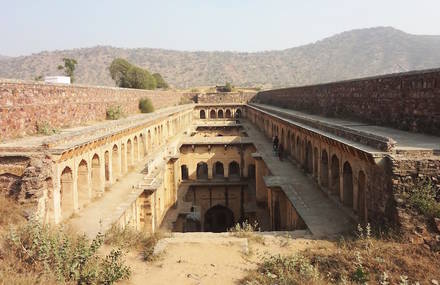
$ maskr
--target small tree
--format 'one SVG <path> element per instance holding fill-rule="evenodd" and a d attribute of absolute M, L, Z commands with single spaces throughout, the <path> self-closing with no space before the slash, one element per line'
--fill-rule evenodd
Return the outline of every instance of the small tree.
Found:
<path fill-rule="evenodd" d="M 232 90 L 232 86 L 230 82 L 226 82 L 224 90 L 227 92 L 231 92 Z"/>
<path fill-rule="evenodd" d="M 154 112 L 154 107 L 151 100 L 147 97 L 140 99 L 139 104 L 139 108 L 142 113 L 149 113 Z"/>
<path fill-rule="evenodd" d="M 165 81 L 161 75 L 162 74 L 157 73 L 154 73 L 153 76 L 155 78 L 156 82 L 156 86 L 157 88 L 161 88 L 165 89 L 169 87 L 169 86 Z"/>
<path fill-rule="evenodd" d="M 72 84 L 74 81 L 74 73 L 77 63 L 78 62 L 74 59 L 70 58 L 63 58 L 64 66 L 63 65 L 59 65 L 58 68 L 58 70 L 64 70 L 64 73 L 65 75 L 70 77 Z"/>
<path fill-rule="evenodd" d="M 142 89 L 155 89 L 156 87 L 156 82 L 154 78 L 148 71 L 136 66 L 131 66 L 129 70 L 127 72 L 127 77 L 129 88 Z"/>
<path fill-rule="evenodd" d="M 132 66 L 127 60 L 120 58 L 118 58 L 113 60 L 109 68 L 111 77 L 115 82 L 118 87 L 130 88 L 127 76 L 128 71 Z"/>

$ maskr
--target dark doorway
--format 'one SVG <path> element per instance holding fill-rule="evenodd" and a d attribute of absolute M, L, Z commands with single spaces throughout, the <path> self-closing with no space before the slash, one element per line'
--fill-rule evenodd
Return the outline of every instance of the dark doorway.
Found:
<path fill-rule="evenodd" d="M 208 179 L 208 167 L 206 163 L 202 162 L 201 162 L 197 164 L 197 179 Z"/>
<path fill-rule="evenodd" d="M 206 117 L 205 111 L 204 110 L 200 110 L 200 119 L 205 119 Z"/>
<path fill-rule="evenodd" d="M 225 232 L 234 225 L 234 216 L 232 211 L 228 208 L 220 205 L 216 205 L 208 210 L 205 214 L 204 227 L 204 232 Z"/>
<path fill-rule="evenodd" d="M 215 178 L 224 178 L 224 168 L 222 163 L 220 162 L 216 162 L 214 165 L 213 173 Z"/>
<path fill-rule="evenodd" d="M 188 180 L 188 169 L 186 165 L 181 165 L 181 172 L 182 180 Z"/>

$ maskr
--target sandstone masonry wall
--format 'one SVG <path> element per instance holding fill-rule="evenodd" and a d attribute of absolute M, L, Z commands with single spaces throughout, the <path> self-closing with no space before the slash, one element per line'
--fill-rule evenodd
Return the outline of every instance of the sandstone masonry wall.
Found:
<path fill-rule="evenodd" d="M 200 94 L 197 96 L 198 100 L 198 103 L 246 103 L 250 101 L 256 94 L 257 93 L 251 92 L 248 92 L 244 93 L 216 93 L 204 94 Z"/>
<path fill-rule="evenodd" d="M 384 126 L 388 126 L 404 130 L 440 135 L 440 69 L 428 70 L 396 74 L 324 84 L 309 86 L 280 89 L 259 92 L 252 101 L 258 103 L 273 105 L 325 116 L 347 118 Z"/>
<path fill-rule="evenodd" d="M 184 94 L 172 91 L 153 91 L 117 88 L 84 86 L 76 85 L 61 85 L 30 82 L 0 81 L 0 140 L 17 137 L 22 135 L 36 133 L 36 123 L 48 122 L 52 127 L 62 127 L 78 125 L 93 121 L 102 120 L 106 118 L 106 111 L 108 107 L 120 105 L 126 114 L 138 113 L 138 103 L 140 98 L 147 97 L 151 98 L 156 109 L 164 107 L 177 105 Z"/>

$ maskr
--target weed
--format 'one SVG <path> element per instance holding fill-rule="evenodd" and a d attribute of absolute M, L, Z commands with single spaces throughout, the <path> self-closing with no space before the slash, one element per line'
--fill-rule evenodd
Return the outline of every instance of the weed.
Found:
<path fill-rule="evenodd" d="M 411 193 L 407 193 L 409 205 L 417 210 L 422 214 L 430 218 L 440 218 L 440 202 L 436 200 L 438 199 L 437 195 L 435 188 L 430 181 L 420 181 L 414 188 Z"/>
<path fill-rule="evenodd" d="M 241 223 L 238 223 L 233 227 L 227 230 L 233 235 L 233 236 L 241 238 L 248 238 L 259 243 L 264 243 L 264 237 L 255 233 L 260 231 L 260 228 L 257 221 L 254 221 L 254 223 L 251 223 L 247 221 L 245 221 Z"/>
<path fill-rule="evenodd" d="M 36 125 L 37 133 L 43 135 L 51 135 L 55 134 L 59 132 L 59 129 L 53 127 L 50 123 L 46 121 L 41 121 L 43 122 L 37 122 Z"/>
<path fill-rule="evenodd" d="M 150 98 L 146 97 L 139 100 L 139 108 L 142 113 L 149 113 L 154 112 L 154 107 L 152 102 Z"/>
<path fill-rule="evenodd" d="M 110 106 L 106 111 L 106 119 L 109 120 L 117 120 L 125 116 L 122 110 L 121 106 L 117 105 L 119 106 Z"/>

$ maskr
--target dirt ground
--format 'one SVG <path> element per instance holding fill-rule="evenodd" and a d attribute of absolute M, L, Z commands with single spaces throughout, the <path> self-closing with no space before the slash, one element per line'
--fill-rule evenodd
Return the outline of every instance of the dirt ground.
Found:
<path fill-rule="evenodd" d="M 327 247 L 335 247 L 331 242 L 306 239 L 301 238 L 295 239 L 283 237 L 265 236 L 263 240 L 248 239 L 248 253 L 244 253 L 241 245 L 233 240 L 239 239 L 234 237 L 225 237 L 224 243 L 213 242 L 211 237 L 192 239 L 192 241 L 171 243 L 166 246 L 165 251 L 153 262 L 144 262 L 138 252 L 130 251 L 126 257 L 127 264 L 132 268 L 132 275 L 129 281 L 120 282 L 122 284 L 180 284 L 184 285 L 188 284 L 240 284 L 240 280 L 246 276 L 248 270 L 255 269 L 262 256 L 269 254 L 278 254 L 285 255 L 308 248 Z"/>

